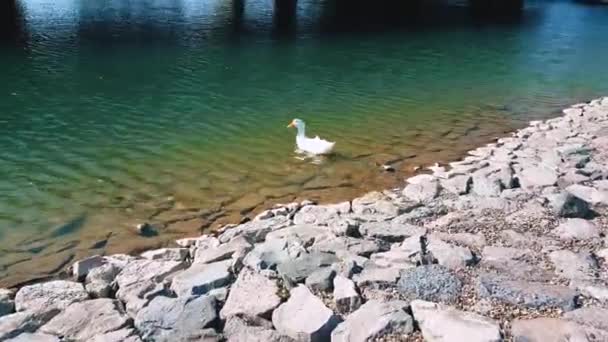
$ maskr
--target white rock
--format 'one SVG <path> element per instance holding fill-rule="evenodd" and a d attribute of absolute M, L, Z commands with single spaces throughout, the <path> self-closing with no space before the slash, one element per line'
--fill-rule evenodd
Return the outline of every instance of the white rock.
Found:
<path fill-rule="evenodd" d="M 583 219 L 577 218 L 571 218 L 560 224 L 557 228 L 552 231 L 552 234 L 558 236 L 563 240 L 569 240 L 573 239 L 582 240 L 590 239 L 599 237 L 599 232 L 596 226 L 591 222 Z"/>
<path fill-rule="evenodd" d="M 556 184 L 558 179 L 556 171 L 549 168 L 541 166 L 535 167 L 528 167 L 523 170 L 519 175 L 519 180 L 522 187 L 528 189 L 534 188 L 541 187 L 551 186 Z"/>
<path fill-rule="evenodd" d="M 202 264 L 194 263 L 187 269 L 175 274 L 172 281 L 171 288 L 177 295 L 186 297 L 191 296 L 201 295 L 206 293 L 213 289 L 219 288 L 228 285 L 232 277 L 229 271 L 231 264 L 231 259 L 207 264 Z"/>
<path fill-rule="evenodd" d="M 470 175 L 456 175 L 456 176 L 446 179 L 440 181 L 441 187 L 447 191 L 454 194 L 459 195 L 463 195 L 468 193 L 472 182 L 472 179 Z"/>
<path fill-rule="evenodd" d="M 17 311 L 23 311 L 28 310 L 34 312 L 42 312 L 57 308 L 58 309 L 64 309 L 70 304 L 88 299 L 88 294 L 85 290 L 82 284 L 69 281 L 58 280 L 48 282 L 25 286 L 18 291 L 15 297 L 15 307 Z"/>
<path fill-rule="evenodd" d="M 458 342 L 466 338 L 467 341 L 474 342 L 494 342 L 502 341 L 499 324 L 493 320 L 483 316 L 470 312 L 461 311 L 450 307 L 435 303 L 418 300 L 411 301 L 411 307 L 414 318 L 420 327 L 423 335 L 426 341 Z"/>
<path fill-rule="evenodd" d="M 118 301 L 110 299 L 97 299 L 89 301 L 74 303 L 69 306 L 61 313 L 56 316 L 41 328 L 42 332 L 63 337 L 72 340 L 81 340 L 86 341 L 91 339 L 98 334 L 103 334 L 121 329 L 129 324 L 130 319 L 121 308 Z"/>
<path fill-rule="evenodd" d="M 290 297 L 287 302 L 278 307 L 272 314 L 272 321 L 278 332 L 299 341 L 314 342 L 327 341 L 332 331 L 338 323 L 338 320 L 331 310 L 326 307 L 320 299 L 314 296 L 305 286 L 301 285 L 291 290 Z"/>
<path fill-rule="evenodd" d="M 557 318 L 534 318 L 536 319 L 524 320 L 516 319 L 512 324 L 512 334 L 515 341 L 543 342 L 554 341 L 561 341 L 584 342 L 589 341 L 584 328 L 578 324 Z"/>
<path fill-rule="evenodd" d="M 227 320 L 223 330 L 223 333 L 228 342 L 294 342 L 291 338 L 280 334 L 276 331 L 272 329 L 272 325 L 269 321 L 267 326 L 250 325 L 245 320 L 239 317 L 233 316 Z"/>
<path fill-rule="evenodd" d="M 106 259 L 103 256 L 95 255 L 90 257 L 77 261 L 72 265 L 72 272 L 75 280 L 79 280 L 84 279 L 89 272 L 93 269 L 107 263 Z"/>
<path fill-rule="evenodd" d="M 548 255 L 556 270 L 556 273 L 566 278 L 579 280 L 592 279 L 596 278 L 597 265 L 593 257 L 588 253 L 578 253 L 578 254 L 568 250 L 560 250 L 558 251 L 553 251 Z"/>
<path fill-rule="evenodd" d="M 608 190 L 602 189 L 598 189 L 588 186 L 578 184 L 574 184 L 567 187 L 566 190 L 567 191 L 575 196 L 580 198 L 587 202 L 594 204 L 599 204 L 608 205 Z"/>
<path fill-rule="evenodd" d="M 16 337 L 5 341 L 8 342 L 61 342 L 60 338 L 56 336 L 47 334 L 39 333 L 22 333 Z"/>
<path fill-rule="evenodd" d="M 102 334 L 96 335 L 87 342 L 142 342 L 140 338 L 136 334 L 135 330 L 131 328 L 124 328 L 122 329 Z"/>
<path fill-rule="evenodd" d="M 402 194 L 407 198 L 414 201 L 419 202 L 426 202 L 431 200 L 437 197 L 439 193 L 440 187 L 439 182 L 435 178 L 431 176 L 431 178 L 425 178 L 413 183 L 408 179 L 409 184 L 404 188 Z"/>
<path fill-rule="evenodd" d="M 346 320 L 338 325 L 331 335 L 331 342 L 370 342 L 379 340 L 384 336 L 392 334 L 402 336 L 406 336 L 413 331 L 413 320 L 405 311 L 408 305 L 406 302 L 400 301 L 383 302 L 375 300 L 370 300 L 358 309 L 358 310 L 347 316 Z"/>
<path fill-rule="evenodd" d="M 235 253 L 239 252 L 241 253 L 250 251 L 253 247 L 244 237 L 237 237 L 226 243 L 218 246 L 214 248 L 199 248 L 195 251 L 194 258 L 194 263 L 209 263 L 213 262 L 220 261 L 231 258 Z"/>
<path fill-rule="evenodd" d="M 234 315 L 249 317 L 264 317 L 269 315 L 281 302 L 281 298 L 277 295 L 278 289 L 276 282 L 245 267 L 240 273 L 236 281 L 232 286 L 227 300 L 220 313 L 220 318 L 225 319 Z"/>
<path fill-rule="evenodd" d="M 0 341 L 4 341 L 7 339 L 16 337 L 24 333 L 32 333 L 39 329 L 39 328 L 57 314 L 59 313 L 60 309 L 51 309 L 51 310 L 39 312 L 23 311 L 0 317 Z"/>
<path fill-rule="evenodd" d="M 358 309 L 361 305 L 361 299 L 355 287 L 354 282 L 347 278 L 338 275 L 334 278 L 333 283 L 334 290 L 333 292 L 335 304 L 338 311 L 342 313 L 349 313 Z"/>
<path fill-rule="evenodd" d="M 151 260 L 159 260 L 180 261 L 184 261 L 189 254 L 189 250 L 186 248 L 162 248 L 159 249 L 147 251 L 141 254 L 141 257 Z"/>

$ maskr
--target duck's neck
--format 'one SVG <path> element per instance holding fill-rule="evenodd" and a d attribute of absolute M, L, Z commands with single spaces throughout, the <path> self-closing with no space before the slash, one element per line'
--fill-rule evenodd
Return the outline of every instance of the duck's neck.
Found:
<path fill-rule="evenodd" d="M 297 136 L 300 137 L 305 137 L 305 126 L 303 125 L 299 125 L 296 127 L 297 131 Z"/>

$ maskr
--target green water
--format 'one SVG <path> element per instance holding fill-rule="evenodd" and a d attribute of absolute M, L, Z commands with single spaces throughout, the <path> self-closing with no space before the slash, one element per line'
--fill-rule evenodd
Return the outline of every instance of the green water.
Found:
<path fill-rule="evenodd" d="M 294 9 L 273 9 L 273 1 L 240 0 L 125 1 L 21 0 L 0 10 L 4 14 L 0 52 L 0 277 L 15 281 L 52 272 L 75 257 L 95 253 L 135 250 L 161 244 L 180 235 L 196 233 L 199 227 L 172 227 L 169 221 L 182 215 L 213 213 L 204 223 L 228 222 L 272 203 L 307 197 L 326 201 L 346 199 L 366 191 L 398 185 L 413 166 L 456 158 L 466 150 L 524 125 L 527 121 L 556 115 L 562 106 L 608 93 L 608 7 L 587 6 L 570 1 L 528 1 L 520 17 L 503 20 L 474 18 L 463 4 L 429 4 L 422 13 L 386 18 L 387 13 L 372 11 L 373 3 L 352 10 L 327 1 L 301 0 Z M 300 160 L 294 153 L 294 132 L 284 128 L 294 116 L 306 120 L 310 134 L 337 141 L 335 156 L 321 160 Z M 133 230 L 134 225 L 144 221 L 162 224 L 159 237 L 138 237 Z M 393 160 L 397 174 L 380 173 L 378 164 Z"/>

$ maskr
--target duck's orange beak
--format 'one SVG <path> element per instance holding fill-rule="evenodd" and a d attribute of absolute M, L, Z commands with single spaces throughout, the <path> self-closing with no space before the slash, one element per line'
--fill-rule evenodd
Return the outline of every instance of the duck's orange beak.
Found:
<path fill-rule="evenodd" d="M 294 121 L 290 122 L 287 126 L 287 128 L 291 128 L 296 126 L 295 125 Z"/>

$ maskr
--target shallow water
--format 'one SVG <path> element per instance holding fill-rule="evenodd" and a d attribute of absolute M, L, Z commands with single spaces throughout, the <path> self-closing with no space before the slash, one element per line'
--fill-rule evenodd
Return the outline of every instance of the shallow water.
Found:
<path fill-rule="evenodd" d="M 0 277 L 6 285 L 45 275 L 86 254 L 139 250 L 163 244 L 179 236 L 191 235 L 209 226 L 237 220 L 270 204 L 304 198 L 331 201 L 343 200 L 370 190 L 397 186 L 415 166 L 456 159 L 465 151 L 524 125 L 527 121 L 556 115 L 567 104 L 608 94 L 608 74 L 604 63 L 608 56 L 608 7 L 587 6 L 567 1 L 528 1 L 520 17 L 503 19 L 474 18 L 463 5 L 442 3 L 426 4 L 420 15 L 406 9 L 382 13 L 368 3 L 348 6 L 337 0 L 300 0 L 295 8 L 273 9 L 273 1 L 205 0 L 117 0 L 89 2 L 74 0 L 23 0 L 3 5 L 0 50 Z M 293 132 L 284 127 L 294 116 L 306 120 L 310 134 L 337 141 L 336 154 L 318 163 L 295 158 Z M 137 237 L 133 227 L 144 221 L 160 224 L 158 237 Z M 390 161 L 398 172 L 381 173 L 379 165 Z"/>

